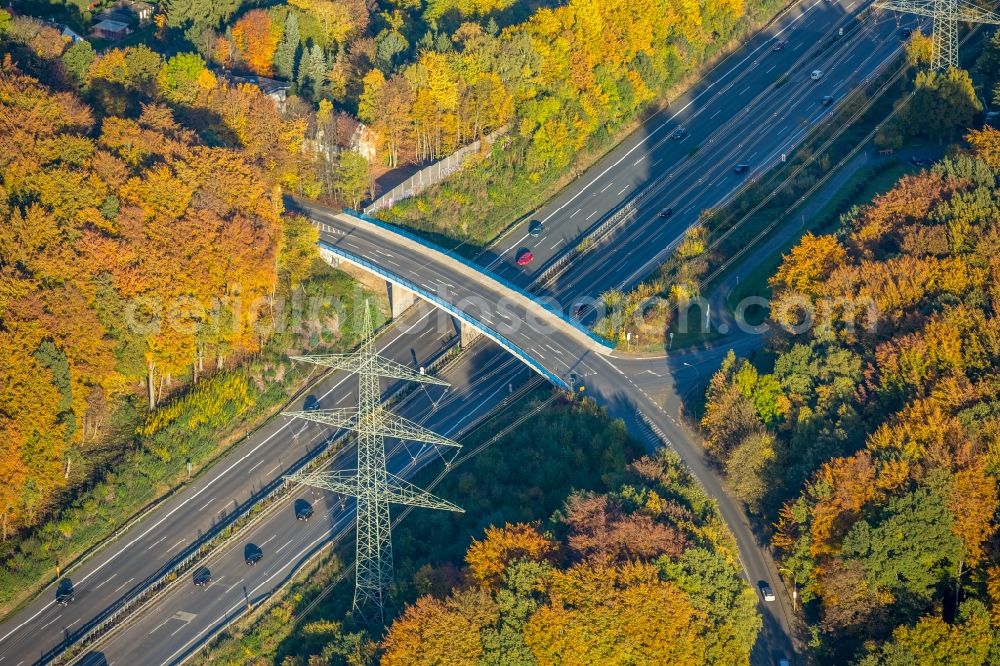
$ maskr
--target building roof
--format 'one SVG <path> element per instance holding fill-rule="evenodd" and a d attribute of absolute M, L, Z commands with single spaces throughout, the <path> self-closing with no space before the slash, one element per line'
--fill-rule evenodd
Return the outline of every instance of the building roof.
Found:
<path fill-rule="evenodd" d="M 83 41 L 83 37 L 68 27 L 63 27 L 61 34 L 65 37 L 69 37 L 73 42 Z"/>
<path fill-rule="evenodd" d="M 120 32 L 129 28 L 128 24 L 113 20 L 105 19 L 94 25 L 91 29 L 109 32 Z"/>

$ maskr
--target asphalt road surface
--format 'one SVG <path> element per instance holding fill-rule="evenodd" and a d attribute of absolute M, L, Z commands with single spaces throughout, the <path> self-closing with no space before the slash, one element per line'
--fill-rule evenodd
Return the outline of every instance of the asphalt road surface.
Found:
<path fill-rule="evenodd" d="M 801 54 L 832 38 L 862 4 L 806 2 L 794 5 L 773 27 L 718 65 L 704 82 L 641 129 L 536 214 L 546 229 L 537 239 L 515 229 L 486 261 L 503 276 L 527 285 L 534 269 L 564 249 L 572 240 L 673 164 L 675 168 L 662 192 L 644 199 L 642 213 L 619 235 L 613 248 L 590 255 L 587 266 L 574 267 L 557 285 L 555 293 L 574 297 L 597 294 L 611 285 L 624 284 L 676 238 L 696 216 L 698 206 L 709 207 L 740 185 L 732 163 L 748 163 L 752 171 L 773 166 L 775 155 L 790 148 L 806 128 L 801 117 L 816 123 L 825 111 L 807 108 L 825 94 L 837 94 L 867 76 L 898 47 L 895 20 L 888 19 L 850 31 L 847 40 L 803 61 Z M 177 495 L 169 499 L 69 576 L 77 599 L 66 609 L 55 604 L 55 585 L 0 625 L 0 666 L 34 663 L 71 640 L 111 607 L 147 585 L 283 473 L 317 449 L 329 434 L 316 427 L 275 418 Z M 129 664 L 127 645 L 142 646 L 143 663 L 171 663 L 212 635 L 213 621 L 236 603 L 244 585 L 250 598 L 265 596 L 323 539 L 319 529 L 343 529 L 344 517 L 319 511 L 306 526 L 289 514 L 278 514 L 259 526 L 266 559 L 250 569 L 236 556 L 232 568 L 214 572 L 213 595 L 195 587 L 182 593 L 188 600 L 166 618 L 167 601 L 147 616 L 167 623 L 152 633 L 137 633 L 145 618 L 102 648 L 109 661 Z M 628 404 L 631 395 L 640 395 L 638 409 L 657 424 L 676 447 L 695 441 L 676 420 L 677 398 L 672 386 L 702 376 L 720 358 L 721 350 L 704 352 L 672 366 L 627 368 L 624 375 L 603 367 L 595 354 L 572 363 L 556 361 L 572 345 L 559 339 L 541 344 L 540 357 L 550 356 L 561 373 L 576 372 L 577 379 L 604 398 L 612 413 L 635 422 L 635 407 Z M 493 345 L 480 345 L 453 367 L 454 401 L 438 406 L 425 424 L 447 435 L 495 405 L 512 383 L 524 381 L 526 370 Z M 423 306 L 412 310 L 378 341 L 385 354 L 414 368 L 427 361 L 455 333 L 437 328 L 417 335 L 404 332 L 410 318 L 438 317 Z M 348 406 L 356 390 L 343 375 L 334 374 L 314 389 L 322 407 Z M 537 255 L 527 272 L 512 264 L 510 255 L 526 245 Z M 651 214 L 672 201 L 678 202 L 670 225 Z M 766 566 L 745 563 L 750 577 L 766 575 Z M 684 140 L 668 139 L 677 124 L 689 130 Z M 825 71 L 819 82 L 811 82 L 807 73 L 816 67 Z M 743 517 L 725 516 L 738 536 Z M 491 383 L 476 377 L 504 366 Z M 770 86 L 785 69 L 789 80 L 775 89 Z M 770 50 L 776 37 L 788 43 L 782 51 Z M 282 567 L 268 555 L 282 546 Z M 756 142 L 757 133 L 770 138 Z"/>

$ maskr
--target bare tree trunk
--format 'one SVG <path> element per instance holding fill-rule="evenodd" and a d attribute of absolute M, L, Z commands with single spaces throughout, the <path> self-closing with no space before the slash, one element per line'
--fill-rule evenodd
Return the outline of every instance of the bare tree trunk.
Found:
<path fill-rule="evenodd" d="M 155 389 L 154 370 L 155 366 L 151 361 L 148 365 L 147 381 L 148 401 L 150 411 L 154 410 L 156 406 L 156 398 Z"/>

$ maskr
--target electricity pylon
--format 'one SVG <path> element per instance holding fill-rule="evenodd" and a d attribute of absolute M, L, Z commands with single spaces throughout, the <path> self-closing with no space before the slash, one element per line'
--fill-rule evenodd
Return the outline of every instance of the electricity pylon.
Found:
<path fill-rule="evenodd" d="M 926 16 L 933 19 L 932 40 L 932 68 L 939 70 L 946 70 L 950 67 L 958 67 L 958 22 L 963 22 L 1000 25 L 1000 15 L 976 6 L 965 0 L 877 0 L 873 6 L 882 9 Z"/>
<path fill-rule="evenodd" d="M 384 438 L 392 438 L 422 442 L 438 446 L 461 447 L 457 443 L 386 410 L 380 401 L 380 377 L 448 386 L 447 382 L 416 372 L 401 364 L 378 355 L 375 349 L 371 316 L 366 301 L 363 319 L 363 341 L 358 351 L 352 354 L 293 356 L 292 359 L 351 372 L 359 376 L 359 403 L 357 409 L 350 408 L 285 412 L 286 416 L 301 418 L 337 428 L 352 430 L 357 433 L 357 469 L 331 472 L 298 472 L 284 477 L 289 481 L 320 488 L 357 498 L 356 515 L 356 552 L 354 609 L 368 619 L 373 619 L 370 612 L 377 611 L 379 619 L 384 620 L 382 612 L 385 592 L 393 579 L 391 530 L 389 502 L 461 512 L 460 508 L 425 491 L 389 472 L 386 467 Z"/>

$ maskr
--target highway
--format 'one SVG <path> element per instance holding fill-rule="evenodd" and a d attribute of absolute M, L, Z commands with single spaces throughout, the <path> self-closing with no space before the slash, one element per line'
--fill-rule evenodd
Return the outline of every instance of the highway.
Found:
<path fill-rule="evenodd" d="M 670 163 L 681 167 L 660 193 L 644 200 L 643 211 L 616 237 L 615 248 L 627 248 L 627 255 L 610 248 L 590 255 L 591 266 L 574 267 L 557 285 L 554 294 L 576 297 L 595 294 L 627 280 L 673 241 L 697 214 L 694 208 L 724 197 L 738 186 L 729 156 L 763 170 L 782 147 L 801 137 L 798 111 L 789 107 L 777 116 L 762 116 L 764 110 L 782 110 L 781 98 L 807 88 L 809 101 L 844 89 L 879 65 L 897 47 L 894 22 L 882 21 L 867 35 L 849 36 L 850 48 L 832 48 L 794 69 L 786 84 L 767 92 L 776 75 L 833 32 L 859 5 L 804 1 L 793 6 L 777 23 L 715 68 L 707 81 L 670 107 L 683 110 L 660 113 L 535 215 L 545 223 L 545 233 L 535 239 L 516 229 L 501 242 L 496 256 L 484 259 L 500 274 L 525 286 L 539 267 L 570 245 L 578 234 L 622 203 Z M 273 419 L 178 494 L 168 500 L 70 575 L 77 599 L 66 609 L 54 604 L 54 586 L 0 625 L 0 666 L 34 663 L 72 639 L 115 604 L 148 584 L 238 508 L 254 501 L 257 493 L 315 450 L 328 434 L 317 428 Z M 259 541 L 266 542 L 264 562 L 247 570 L 240 554 L 222 562 L 210 596 L 194 586 L 164 601 L 149 617 L 168 622 L 151 633 L 140 633 L 147 617 L 101 648 L 109 661 L 121 663 L 173 663 L 206 639 L 224 611 L 238 603 L 244 585 L 254 598 L 268 594 L 334 528 L 342 529 L 346 514 L 320 512 L 305 526 L 286 511 L 261 523 Z M 591 349 L 580 355 L 580 340 L 571 333 L 556 333 L 539 341 L 538 357 L 568 379 L 571 373 L 601 397 L 612 413 L 635 423 L 634 395 L 640 411 L 659 426 L 675 446 L 691 446 L 690 459 L 698 462 L 697 439 L 685 431 L 677 416 L 678 401 L 673 385 L 703 378 L 724 350 L 701 351 L 679 366 L 676 359 L 655 362 L 604 358 Z M 448 400 L 421 421 L 416 402 L 410 417 L 449 436 L 494 406 L 511 384 L 523 382 L 528 372 L 493 345 L 483 344 L 461 358 L 446 378 L 455 383 Z M 426 362 L 455 332 L 422 325 L 420 336 L 407 330 L 414 321 L 441 320 L 424 305 L 410 311 L 378 340 L 383 353 L 413 367 Z M 313 390 L 323 407 L 348 406 L 355 387 L 335 373 Z M 651 213 L 671 200 L 690 202 L 690 209 L 678 204 L 670 225 L 664 225 Z M 537 255 L 527 272 L 512 264 L 510 254 L 525 245 Z M 777 128 L 752 156 L 748 144 L 758 132 L 769 133 L 773 124 Z M 799 79 L 815 67 L 828 72 L 816 85 Z M 666 138 L 678 122 L 690 131 L 681 142 Z M 749 575 L 766 577 L 766 563 L 746 563 Z M 144 660 L 129 661 L 129 645 L 142 645 Z M 743 513 L 725 515 L 738 537 Z M 770 51 L 776 33 L 789 43 L 782 52 Z M 700 172 L 709 178 L 707 190 L 690 182 Z M 703 482 L 713 495 L 713 476 L 705 467 Z M 283 567 L 268 554 L 280 546 Z"/>
<path fill-rule="evenodd" d="M 65 609 L 55 603 L 55 584 L 0 625 L 0 665 L 33 663 L 85 630 L 113 604 L 140 591 L 222 526 L 228 516 L 256 501 L 262 492 L 298 463 L 312 456 L 331 433 L 311 424 L 276 418 L 268 422 L 239 446 L 177 494 L 166 501 L 87 562 L 66 576 L 73 584 L 75 601 Z M 380 353 L 416 369 L 425 364 L 456 336 L 454 330 L 437 326 L 444 323 L 431 308 L 424 306 L 410 310 L 377 339 Z M 455 389 L 448 391 L 459 416 L 453 417 L 455 430 L 491 410 L 499 398 L 490 391 L 469 390 L 469 382 L 477 382 L 492 366 L 470 355 L 454 372 Z M 357 387 L 346 375 L 334 372 L 290 408 L 297 409 L 312 395 L 322 407 L 346 406 L 356 401 Z M 523 382 L 530 372 L 515 360 L 506 358 L 504 388 L 512 381 Z M 417 337 L 408 333 L 411 327 L 419 327 L 425 334 Z M 502 359 L 502 351 L 494 349 L 493 354 Z"/>
<path fill-rule="evenodd" d="M 897 23 L 893 15 L 873 15 L 859 23 L 857 16 L 866 3 L 807 0 L 790 8 L 784 22 L 755 36 L 744 48 L 718 65 L 688 93 L 652 117 L 635 133 L 504 237 L 482 262 L 499 276 L 525 287 L 561 253 L 576 244 L 581 234 L 595 226 L 646 187 L 655 185 L 639 206 L 635 219 L 615 237 L 607 259 L 593 260 L 562 275 L 549 293 L 558 299 L 596 297 L 603 288 L 630 286 L 650 273 L 665 257 L 665 252 L 704 211 L 718 207 L 746 183 L 781 163 L 781 154 L 789 154 L 807 133 L 833 112 L 834 107 L 821 104 L 826 95 L 839 102 L 851 88 L 868 77 L 900 48 L 899 26 L 916 28 L 917 19 Z M 518 266 L 514 260 L 525 249 L 535 256 L 528 266 Z M 535 238 L 527 232 L 530 220 L 543 222 L 543 233 Z M 687 132 L 681 140 L 670 138 L 679 127 Z M 738 163 L 750 167 L 742 175 L 733 172 Z M 824 73 L 818 82 L 809 77 L 816 68 Z M 776 42 L 785 42 L 782 51 L 771 50 Z M 673 210 L 669 219 L 658 216 L 665 209 Z"/>

